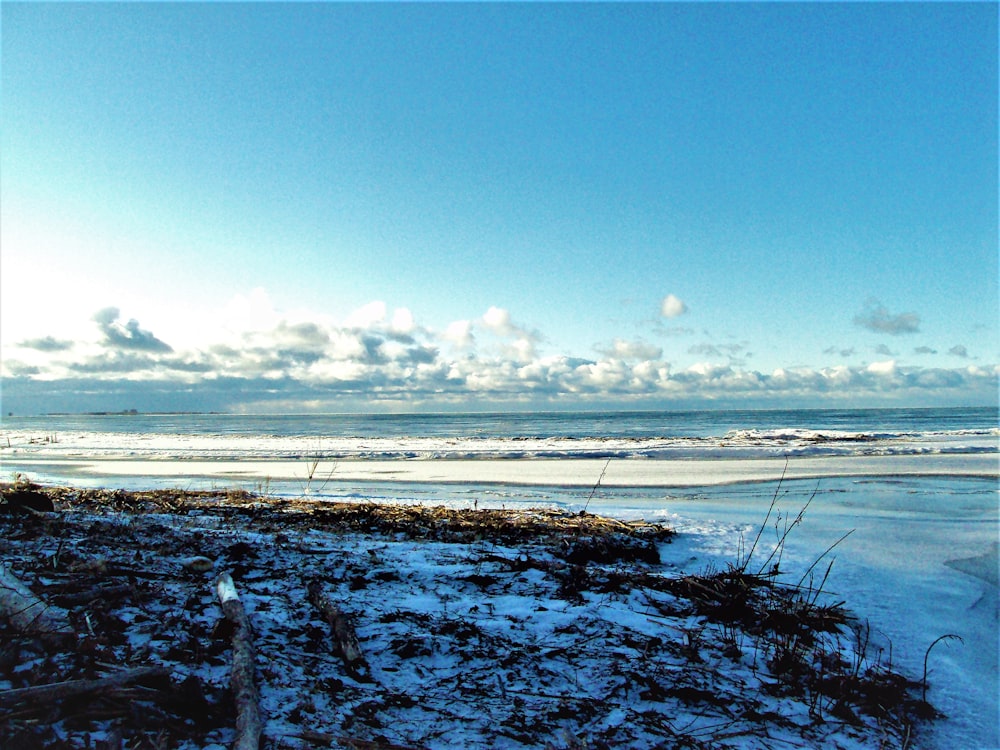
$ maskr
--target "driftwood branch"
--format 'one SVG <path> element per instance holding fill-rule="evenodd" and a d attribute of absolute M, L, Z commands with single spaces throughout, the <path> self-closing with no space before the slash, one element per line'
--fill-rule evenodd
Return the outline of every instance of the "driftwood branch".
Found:
<path fill-rule="evenodd" d="M 231 683 L 236 709 L 236 737 L 233 744 L 233 750 L 258 750 L 263 725 L 258 694 L 254 679 L 255 656 L 250 625 L 231 576 L 223 572 L 216 581 L 216 590 L 224 615 L 233 626 L 232 635 L 233 657 L 231 675 Z"/>
<path fill-rule="evenodd" d="M 61 640 L 74 634 L 65 610 L 45 603 L 4 566 L 0 566 L 0 617 L 7 618 L 14 628 L 22 632 L 40 635 L 47 639 Z"/>
<path fill-rule="evenodd" d="M 107 692 L 135 682 L 169 677 L 171 670 L 165 667 L 141 667 L 101 678 L 85 680 L 74 680 L 0 691 L 0 706 L 8 707 L 27 702 L 48 704 L 56 701 L 88 695 L 92 695 Z"/>
<path fill-rule="evenodd" d="M 131 596 L 135 593 L 134 586 L 127 584 L 110 585 L 100 584 L 91 588 L 78 591 L 54 594 L 51 598 L 63 607 L 73 607 L 88 604 L 97 600 L 108 602 Z"/>
<path fill-rule="evenodd" d="M 319 581 L 311 581 L 308 586 L 308 591 L 311 601 L 322 614 L 333 632 L 335 652 L 339 654 L 351 676 L 367 679 L 368 666 L 359 644 L 354 628 L 350 619 L 325 593 Z"/>
<path fill-rule="evenodd" d="M 385 741 L 377 741 L 365 740 L 316 731 L 305 730 L 291 736 L 313 743 L 330 747 L 337 745 L 354 750 L 419 750 L 413 747 L 395 744 Z"/>

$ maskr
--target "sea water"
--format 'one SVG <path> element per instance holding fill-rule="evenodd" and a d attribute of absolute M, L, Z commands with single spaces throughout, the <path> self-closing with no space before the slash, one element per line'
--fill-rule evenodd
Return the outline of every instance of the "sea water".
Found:
<path fill-rule="evenodd" d="M 166 414 L 57 414 L 37 416 L 5 416 L 0 421 L 3 430 L 20 429 L 199 434 L 249 434 L 267 436 L 294 436 L 306 434 L 337 436 L 399 437 L 404 436 L 449 437 L 476 435 L 513 438 L 518 437 L 703 437 L 720 436 L 736 430 L 781 431 L 785 429 L 871 433 L 912 433 L 957 430 L 989 430 L 998 428 L 998 409 L 994 407 L 948 408 L 644 411 L 530 412 L 495 412 L 448 414 L 322 414 L 278 415 L 174 413 Z"/>
<path fill-rule="evenodd" d="M 352 415 L 125 414 L 10 416 L 0 420 L 0 448 L 4 457 L 43 448 L 51 455 L 77 450 L 94 455 L 148 455 L 160 458 L 216 457 L 277 458 L 312 456 L 333 458 L 602 457 L 632 458 L 713 457 L 723 455 L 803 455 L 944 452 L 996 452 L 999 433 L 997 408 L 806 410 L 643 412 L 584 412 Z"/>

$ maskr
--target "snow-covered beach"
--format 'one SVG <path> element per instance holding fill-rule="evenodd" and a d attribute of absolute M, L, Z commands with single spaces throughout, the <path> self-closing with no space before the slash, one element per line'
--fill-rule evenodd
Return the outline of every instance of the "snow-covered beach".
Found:
<path fill-rule="evenodd" d="M 775 495 L 770 524 L 743 524 L 723 497 L 691 498 L 709 512 L 700 520 L 681 506 L 669 515 L 632 508 L 640 516 L 660 516 L 661 523 L 611 521 L 569 510 L 490 510 L 261 497 L 230 490 L 207 494 L 54 489 L 55 513 L 3 515 L 5 569 L 28 581 L 76 627 L 76 647 L 39 650 L 38 642 L 7 632 L 0 705 L 12 746 L 76 747 L 140 736 L 179 747 L 218 747 L 232 743 L 233 706 L 227 695 L 229 653 L 208 567 L 233 573 L 254 631 L 264 738 L 269 747 L 451 748 L 456 747 L 650 747 L 664 742 L 711 748 L 832 747 L 992 748 L 990 622 L 975 623 L 997 600 L 983 593 L 963 617 L 974 586 L 959 585 L 944 593 L 935 577 L 920 591 L 909 578 L 936 568 L 935 551 L 920 550 L 920 559 L 886 564 L 892 545 L 856 560 L 839 550 L 835 575 L 821 575 L 831 519 L 828 494 L 793 483 Z M 108 689 L 101 711 L 64 719 L 65 713 L 18 701 L 18 691 L 77 676 L 155 671 L 157 680 L 137 688 Z M 913 682 L 910 701 L 923 695 L 910 641 L 947 625 L 950 645 L 934 654 L 927 696 L 944 718 L 902 726 L 873 708 L 901 693 L 897 674 Z M 339 665 L 306 594 L 312 579 L 352 616 L 367 659 L 362 676 Z M 957 559 L 945 564 L 986 578 L 984 560 Z M 128 707 L 137 699 L 148 714 L 136 720 Z M 807 629 L 790 639 L 788 626 L 800 619 Z M 801 575 L 809 561 L 822 563 L 815 576 Z M 721 511 L 732 523 L 712 519 Z M 798 595 L 795 580 L 808 580 Z"/>
<path fill-rule="evenodd" d="M 718 436 L 588 438 L 521 436 L 306 436 L 77 431 L 22 428 L 5 430 L 1 457 L 6 478 L 17 472 L 44 483 L 91 487 L 229 489 L 262 492 L 273 498 L 405 505 L 442 505 L 453 509 L 541 507 L 573 513 L 583 510 L 614 518 L 664 523 L 678 531 L 677 542 L 662 547 L 665 565 L 693 572 L 724 569 L 741 555 L 763 524 L 762 544 L 773 546 L 781 531 L 809 503 L 801 521 L 785 541 L 781 570 L 793 582 L 831 546 L 849 532 L 824 561 L 837 558 L 824 588 L 870 626 L 870 650 L 890 657 L 894 668 L 919 681 L 929 646 L 942 635 L 961 636 L 935 645 L 928 658 L 930 702 L 947 717 L 924 728 L 913 746 L 931 749 L 1000 747 L 997 698 L 998 651 L 997 556 L 998 522 L 997 430 L 979 426 L 974 429 L 872 430 L 727 430 Z"/>

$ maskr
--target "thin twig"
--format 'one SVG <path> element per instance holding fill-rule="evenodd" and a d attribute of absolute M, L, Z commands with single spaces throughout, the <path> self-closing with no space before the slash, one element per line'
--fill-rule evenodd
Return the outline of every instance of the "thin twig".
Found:
<path fill-rule="evenodd" d="M 964 644 L 964 639 L 960 636 L 956 634 L 946 634 L 939 637 L 933 641 L 925 652 L 924 665 L 924 670 L 922 686 L 922 701 L 926 704 L 926 695 L 928 687 L 928 660 L 931 650 L 941 641 L 954 639 Z"/>
<path fill-rule="evenodd" d="M 828 554 L 855 531 L 851 529 L 843 535 L 827 548 L 809 567 L 798 581 L 797 586 L 801 586 L 803 582 L 819 562 Z M 827 575 L 830 573 L 828 568 Z M 826 576 L 824 576 L 824 581 L 826 580 Z"/>
<path fill-rule="evenodd" d="M 762 574 L 765 569 L 776 554 L 783 553 L 787 538 L 793 529 L 802 523 L 805 513 L 818 493 L 819 485 L 817 486 L 790 525 L 787 525 L 773 550 L 758 570 L 758 575 Z M 786 460 L 786 470 L 787 468 L 787 458 Z M 764 530 L 762 525 L 761 530 Z M 747 561 L 749 564 L 749 557 Z"/>
<path fill-rule="evenodd" d="M 788 459 L 786 457 L 784 466 L 768 510 L 764 520 L 759 527 L 757 535 L 745 559 L 741 563 L 739 567 L 740 572 L 745 572 L 753 555 L 776 504 L 784 478 L 786 474 L 788 466 Z"/>
<path fill-rule="evenodd" d="M 586 513 L 589 504 L 600 485 L 604 477 L 611 460 L 610 456 L 606 462 L 598 479 L 592 489 L 584 506 L 582 513 Z"/>

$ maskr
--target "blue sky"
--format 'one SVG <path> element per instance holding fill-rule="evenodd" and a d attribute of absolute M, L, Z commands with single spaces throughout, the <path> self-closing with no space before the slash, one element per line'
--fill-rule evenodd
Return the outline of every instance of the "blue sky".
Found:
<path fill-rule="evenodd" d="M 3 412 L 118 409 L 323 410 L 996 404 L 998 371 L 997 8 L 995 4 L 392 4 L 4 4 L 2 8 L 2 169 L 0 173 L 0 332 Z"/>

